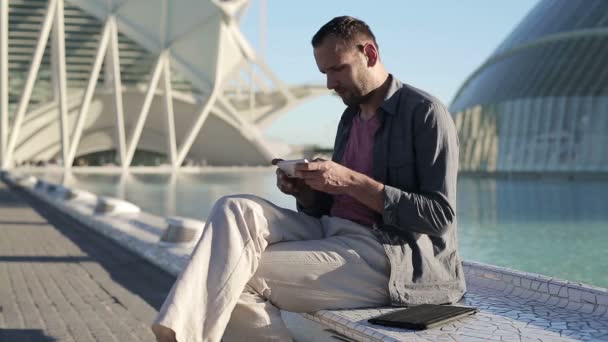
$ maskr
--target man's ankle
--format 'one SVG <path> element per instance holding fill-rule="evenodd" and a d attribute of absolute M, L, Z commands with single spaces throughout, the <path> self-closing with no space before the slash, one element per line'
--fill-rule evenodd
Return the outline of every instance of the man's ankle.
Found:
<path fill-rule="evenodd" d="M 151 329 L 155 335 L 157 342 L 177 342 L 175 332 L 171 329 L 166 327 L 159 324 L 152 324 Z"/>

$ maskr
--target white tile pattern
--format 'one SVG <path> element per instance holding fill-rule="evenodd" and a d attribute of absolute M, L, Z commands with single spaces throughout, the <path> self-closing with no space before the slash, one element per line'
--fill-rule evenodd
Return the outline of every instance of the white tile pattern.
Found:
<path fill-rule="evenodd" d="M 393 308 L 324 311 L 304 315 L 310 319 L 328 326 L 337 331 L 344 331 L 344 335 L 359 341 L 377 341 L 376 336 L 382 336 L 381 341 L 414 341 L 418 340 L 441 341 L 467 340 L 530 341 L 597 341 L 608 340 L 608 321 L 607 308 L 608 290 L 550 278 L 534 274 L 525 273 L 477 263 L 465 262 L 465 271 L 468 284 L 468 292 L 460 304 L 477 307 L 480 311 L 474 316 L 463 318 L 440 327 L 420 332 L 374 325 L 367 322 L 368 318 L 399 309 Z"/>

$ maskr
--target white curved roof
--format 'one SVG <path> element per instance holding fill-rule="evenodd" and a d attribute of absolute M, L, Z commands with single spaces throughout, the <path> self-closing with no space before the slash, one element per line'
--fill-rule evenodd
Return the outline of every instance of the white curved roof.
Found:
<path fill-rule="evenodd" d="M 238 28 L 238 18 L 250 0 L 217 1 L 212 0 L 70 0 L 70 2 L 103 21 L 112 14 L 116 17 L 119 31 L 153 53 L 159 53 L 166 47 L 170 52 L 172 59 L 190 81 L 202 91 L 210 90 L 216 82 L 221 82 L 246 59 L 255 60 L 254 52 Z"/>

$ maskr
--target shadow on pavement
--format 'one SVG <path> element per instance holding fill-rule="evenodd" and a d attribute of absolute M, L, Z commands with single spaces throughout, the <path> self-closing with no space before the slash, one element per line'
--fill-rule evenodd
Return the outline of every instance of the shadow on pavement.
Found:
<path fill-rule="evenodd" d="M 9 341 L 30 342 L 53 342 L 57 340 L 44 334 L 42 330 L 28 329 L 0 329 L 0 341 L 4 341 L 9 342 Z"/>
<path fill-rule="evenodd" d="M 0 207 L 5 208 L 15 208 L 19 207 L 20 208 L 27 207 L 27 204 L 23 202 L 23 201 L 19 196 L 15 196 L 9 188 L 8 186 L 4 187 L 0 186 Z M 0 181 L 0 184 L 2 184 L 2 181 Z"/>

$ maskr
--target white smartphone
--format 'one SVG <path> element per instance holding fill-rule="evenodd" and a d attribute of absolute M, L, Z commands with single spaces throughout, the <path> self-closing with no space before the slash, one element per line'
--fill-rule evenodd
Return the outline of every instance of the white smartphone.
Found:
<path fill-rule="evenodd" d="M 284 160 L 280 161 L 275 165 L 285 172 L 288 177 L 295 177 L 295 165 L 299 163 L 306 163 L 310 162 L 306 159 L 298 159 L 294 160 Z"/>

